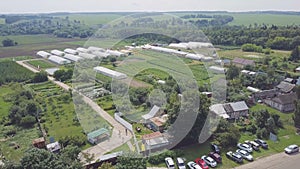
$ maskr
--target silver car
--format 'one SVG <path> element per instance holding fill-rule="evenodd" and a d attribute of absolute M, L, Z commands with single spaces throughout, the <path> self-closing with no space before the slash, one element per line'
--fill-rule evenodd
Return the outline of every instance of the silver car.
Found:
<path fill-rule="evenodd" d="M 244 150 L 238 149 L 236 152 L 240 155 L 245 159 L 249 161 L 253 161 L 253 156 L 248 153 L 248 152 Z"/>
<path fill-rule="evenodd" d="M 244 150 L 248 152 L 248 153 L 252 153 L 253 150 L 252 147 L 247 144 L 243 143 L 238 143 L 237 147 L 242 150 Z"/>
<path fill-rule="evenodd" d="M 299 147 L 296 145 L 294 144 L 289 146 L 284 149 L 287 154 L 291 154 L 294 153 L 299 152 Z"/>

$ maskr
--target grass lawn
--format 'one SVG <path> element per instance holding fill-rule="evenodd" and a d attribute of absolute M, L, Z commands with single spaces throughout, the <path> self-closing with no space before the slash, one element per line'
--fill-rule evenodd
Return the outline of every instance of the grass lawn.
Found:
<path fill-rule="evenodd" d="M 17 162 L 21 159 L 25 151 L 31 147 L 32 147 L 32 140 L 38 138 L 39 138 L 39 136 L 37 128 L 33 128 L 31 129 L 26 129 L 18 130 L 15 136 L 14 137 L 10 137 L 6 139 L 2 140 L 0 140 L 0 149 L 3 154 L 6 158 L 6 159 Z M 14 146 L 12 145 L 18 145 L 21 147 L 18 149 L 14 149 Z M 1 139 L 2 137 L 2 127 L 1 125 L 0 133 Z"/>
<path fill-rule="evenodd" d="M 34 60 L 26 62 L 33 66 L 37 68 L 39 67 L 41 69 L 45 69 L 50 68 L 57 67 L 56 65 L 48 61 L 44 60 Z"/>
<path fill-rule="evenodd" d="M 6 85 L 2 86 L 0 86 L 0 106 L 1 104 L 0 109 L 0 122 L 5 116 L 6 118 L 9 114 L 9 111 L 12 105 L 13 104 L 9 102 L 5 102 L 4 99 L 4 97 L 8 94 L 13 93 L 14 91 L 10 86 Z"/>

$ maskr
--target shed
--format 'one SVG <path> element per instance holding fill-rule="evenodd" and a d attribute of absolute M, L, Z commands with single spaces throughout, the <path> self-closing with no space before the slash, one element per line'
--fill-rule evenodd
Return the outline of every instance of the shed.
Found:
<path fill-rule="evenodd" d="M 225 119 L 228 119 L 229 117 L 229 116 L 225 110 L 222 104 L 214 104 L 216 105 L 211 105 L 209 108 L 210 111 L 219 116 Z"/>
<path fill-rule="evenodd" d="M 61 56 L 65 55 L 63 54 L 65 53 L 59 50 L 52 50 L 51 53 L 54 55 Z"/>
<path fill-rule="evenodd" d="M 154 117 L 150 119 L 150 124 L 149 124 L 152 130 L 157 131 L 163 132 L 164 128 L 164 125 L 168 119 L 168 115 L 166 114 L 160 117 Z"/>
<path fill-rule="evenodd" d="M 46 145 L 45 139 L 42 137 L 41 138 L 35 139 L 33 140 L 32 145 L 37 148 L 44 148 Z"/>
<path fill-rule="evenodd" d="M 156 116 L 160 109 L 160 107 L 159 107 L 155 105 L 154 105 L 150 111 L 150 112 L 142 116 L 142 117 L 144 120 L 148 120 Z"/>
<path fill-rule="evenodd" d="M 145 146 L 146 150 L 156 149 L 159 148 L 164 147 L 168 145 L 169 145 L 169 143 L 168 139 L 164 137 L 162 133 L 158 132 L 153 132 L 155 133 L 147 134 L 142 136 L 142 141 Z"/>
<path fill-rule="evenodd" d="M 97 71 L 95 72 L 100 73 L 106 76 L 113 78 L 119 79 L 123 79 L 127 78 L 127 75 L 116 71 L 112 70 L 109 69 L 104 67 L 98 66 L 99 67 L 94 67 L 94 71 Z"/>
<path fill-rule="evenodd" d="M 295 85 L 295 84 L 288 83 L 288 82 L 283 81 L 278 85 L 275 87 L 280 90 L 280 91 L 284 93 L 288 93 L 292 91 L 294 89 Z"/>
<path fill-rule="evenodd" d="M 60 65 L 67 64 L 71 63 L 72 62 L 68 60 L 58 56 L 52 55 L 47 59 L 50 61 Z"/>
<path fill-rule="evenodd" d="M 39 51 L 38 53 L 37 51 L 37 55 L 44 58 L 49 58 L 47 57 L 51 56 L 51 54 L 47 52 L 43 51 Z"/>
<path fill-rule="evenodd" d="M 245 111 L 245 110 L 249 110 L 249 108 L 245 102 L 246 101 L 240 101 L 238 102 L 230 103 L 230 105 L 234 112 Z"/>
<path fill-rule="evenodd" d="M 53 142 L 55 143 L 51 143 L 46 146 L 48 151 L 55 153 L 58 153 L 60 151 L 61 147 L 59 143 L 60 142 Z"/>
<path fill-rule="evenodd" d="M 78 54 L 78 51 L 73 49 L 68 48 L 64 50 L 64 52 L 69 54 L 76 55 Z"/>
<path fill-rule="evenodd" d="M 82 60 L 82 58 L 78 56 L 71 54 L 65 54 L 64 57 L 65 58 L 74 62 L 78 62 L 78 61 Z"/>
<path fill-rule="evenodd" d="M 110 136 L 110 134 L 108 130 L 104 128 L 102 128 L 100 129 L 87 134 L 88 141 L 92 144 L 98 144 L 106 139 Z"/>

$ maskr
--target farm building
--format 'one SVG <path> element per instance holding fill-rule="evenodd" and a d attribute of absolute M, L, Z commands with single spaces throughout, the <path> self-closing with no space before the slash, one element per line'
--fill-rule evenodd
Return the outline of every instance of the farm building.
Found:
<path fill-rule="evenodd" d="M 35 139 L 33 140 L 32 145 L 37 148 L 45 148 L 46 146 L 45 140 L 42 136 L 41 138 Z"/>
<path fill-rule="evenodd" d="M 64 57 L 65 58 L 74 62 L 77 62 L 82 59 L 81 57 L 73 55 L 74 54 L 65 54 Z"/>
<path fill-rule="evenodd" d="M 144 146 L 145 147 L 141 149 L 143 150 L 144 149 L 149 151 L 150 150 L 162 148 L 169 145 L 169 141 L 168 140 L 162 133 L 158 132 L 153 132 L 155 133 L 147 134 L 142 136 L 142 141 Z"/>
<path fill-rule="evenodd" d="M 71 63 L 72 62 L 68 60 L 58 56 L 52 55 L 47 59 L 50 61 L 60 65 L 67 64 Z"/>
<path fill-rule="evenodd" d="M 98 144 L 103 141 L 107 139 L 108 137 L 109 139 L 110 134 L 108 130 L 104 128 L 102 128 L 100 129 L 87 134 L 88 141 L 92 144 Z"/>
<path fill-rule="evenodd" d="M 188 44 L 187 44 L 189 49 L 206 48 L 211 48 L 214 46 L 210 43 L 204 42 L 188 42 Z"/>
<path fill-rule="evenodd" d="M 64 54 L 65 53 L 59 50 L 53 50 L 52 49 L 51 54 L 59 56 L 63 56 Z"/>
<path fill-rule="evenodd" d="M 196 60 L 200 60 L 205 56 L 202 55 L 189 53 L 189 55 L 188 53 L 185 57 L 189 59 Z"/>
<path fill-rule="evenodd" d="M 104 52 L 99 51 L 95 51 L 91 53 L 93 54 L 100 58 L 106 58 L 111 54 Z"/>
<path fill-rule="evenodd" d="M 88 46 L 88 51 L 92 52 L 96 51 L 100 51 L 105 52 L 105 49 L 97 47 L 91 46 L 89 48 Z"/>
<path fill-rule="evenodd" d="M 61 147 L 62 146 L 58 143 L 60 142 L 53 142 L 55 143 L 51 143 L 46 146 L 47 150 L 53 153 L 58 153 L 60 151 Z"/>
<path fill-rule="evenodd" d="M 123 79 L 127 78 L 127 75 L 116 71 L 112 70 L 109 69 L 104 67 L 98 66 L 99 67 L 94 67 L 94 71 L 97 71 L 95 72 L 100 73 L 106 76 L 117 79 Z"/>
<path fill-rule="evenodd" d="M 276 89 L 273 89 L 269 90 L 263 90 L 259 92 L 254 93 L 254 99 L 258 100 L 262 100 L 267 98 L 271 98 L 275 97 L 277 93 Z"/>
<path fill-rule="evenodd" d="M 188 49 L 188 44 L 186 43 L 172 43 L 168 46 L 172 48 L 183 49 Z"/>
<path fill-rule="evenodd" d="M 81 53 L 88 53 L 88 49 L 82 48 L 80 47 L 75 50 Z"/>
<path fill-rule="evenodd" d="M 121 52 L 114 50 L 107 50 L 106 52 L 110 55 L 118 57 L 125 56 L 125 54 Z"/>
<path fill-rule="evenodd" d="M 53 76 L 56 71 L 60 69 L 58 68 L 48 68 L 50 69 L 46 69 L 44 70 L 48 73 L 46 74 Z"/>
<path fill-rule="evenodd" d="M 98 56 L 92 54 L 84 53 L 79 53 L 79 56 L 86 59 L 94 59 Z"/>
<path fill-rule="evenodd" d="M 37 51 L 37 55 L 44 58 L 49 58 L 47 57 L 51 56 L 51 54 L 47 52 L 43 51 L 39 51 L 38 53 Z"/>
<path fill-rule="evenodd" d="M 242 68 L 245 66 L 250 65 L 250 66 L 254 66 L 255 64 L 256 63 L 252 60 L 250 60 L 239 58 L 233 58 L 235 59 L 231 62 L 236 66 Z"/>
<path fill-rule="evenodd" d="M 64 52 L 69 54 L 76 55 L 78 54 L 78 51 L 76 50 L 67 48 L 67 49 L 64 50 Z"/>
<path fill-rule="evenodd" d="M 159 114 L 160 108 L 161 107 L 159 107 L 155 105 L 154 105 L 150 111 L 150 112 L 142 116 L 142 118 L 146 121 L 156 116 L 157 116 L 158 112 Z"/>
<path fill-rule="evenodd" d="M 295 101 L 297 100 L 297 96 L 296 93 L 291 93 L 287 94 L 279 95 L 273 98 L 269 99 L 265 99 L 264 102 L 271 107 L 272 107 L 282 112 L 291 112 L 295 110 Z"/>
<path fill-rule="evenodd" d="M 244 117 L 248 116 L 249 110 L 249 108 L 245 102 L 246 101 L 240 101 L 238 102 L 231 103 L 225 104 L 223 105 L 226 112 L 229 116 L 230 119 L 239 119 L 240 117 Z"/>
<path fill-rule="evenodd" d="M 288 93 L 292 92 L 292 91 L 296 85 L 294 84 L 289 83 L 284 81 L 283 81 L 278 85 L 276 87 L 280 92 L 284 93 Z"/>
<path fill-rule="evenodd" d="M 226 72 L 226 69 L 221 67 L 215 66 L 210 66 L 209 69 L 210 70 L 215 73 L 217 73 L 221 74 Z"/>

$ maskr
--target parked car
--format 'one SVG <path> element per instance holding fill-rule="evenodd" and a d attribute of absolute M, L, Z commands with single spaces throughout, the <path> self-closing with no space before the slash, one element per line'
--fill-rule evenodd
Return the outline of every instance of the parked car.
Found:
<path fill-rule="evenodd" d="M 234 153 L 231 151 L 230 151 L 226 153 L 226 157 L 238 163 L 242 163 L 243 161 L 243 157 L 240 155 L 236 153 Z"/>
<path fill-rule="evenodd" d="M 203 169 L 209 169 L 209 167 L 206 163 L 205 161 L 200 158 L 198 158 L 194 161 Z"/>
<path fill-rule="evenodd" d="M 291 145 L 287 147 L 283 150 L 285 150 L 285 153 L 290 154 L 294 153 L 299 152 L 299 147 L 297 145 L 293 144 L 294 145 Z"/>
<path fill-rule="evenodd" d="M 253 140 L 260 145 L 263 149 L 268 149 L 268 145 L 264 140 L 258 139 Z"/>
<path fill-rule="evenodd" d="M 220 156 L 221 155 L 215 152 L 211 152 L 207 155 L 212 158 L 218 163 L 222 163 L 222 157 Z"/>
<path fill-rule="evenodd" d="M 237 147 L 240 149 L 247 151 L 248 153 L 252 153 L 253 149 L 251 148 L 252 147 L 247 144 L 243 143 L 238 143 Z"/>
<path fill-rule="evenodd" d="M 177 163 L 178 169 L 186 169 L 186 167 L 183 159 L 182 158 L 178 158 L 176 159 Z"/>
<path fill-rule="evenodd" d="M 253 161 L 254 160 L 252 155 L 250 155 L 247 151 L 239 149 L 235 152 L 237 153 L 243 157 L 245 159 L 249 161 Z"/>
<path fill-rule="evenodd" d="M 214 144 L 211 144 L 211 147 L 212 151 L 217 153 L 220 154 L 220 150 L 218 145 Z"/>
<path fill-rule="evenodd" d="M 175 165 L 173 159 L 169 157 L 167 157 L 166 159 L 165 157 L 165 162 L 167 166 L 168 169 L 175 169 Z"/>
<path fill-rule="evenodd" d="M 188 167 L 191 169 L 202 169 L 198 164 L 192 161 L 191 161 L 187 163 Z"/>
<path fill-rule="evenodd" d="M 205 161 L 205 163 L 211 167 L 213 167 L 213 168 L 217 166 L 217 162 L 213 159 L 211 157 L 207 156 L 206 157 L 205 155 L 200 158 Z"/>
<path fill-rule="evenodd" d="M 253 148 L 253 150 L 258 151 L 261 150 L 259 149 L 260 145 L 254 141 L 252 141 L 246 140 L 245 143 L 249 145 Z"/>

